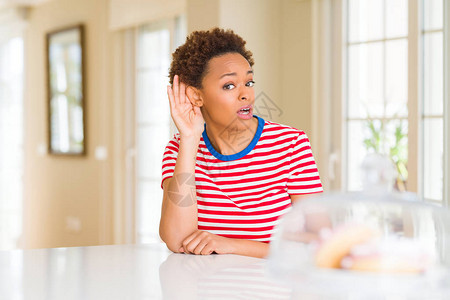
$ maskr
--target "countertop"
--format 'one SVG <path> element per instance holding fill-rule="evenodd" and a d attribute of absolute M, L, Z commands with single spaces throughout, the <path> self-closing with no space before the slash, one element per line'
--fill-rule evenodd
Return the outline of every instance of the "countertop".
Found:
<path fill-rule="evenodd" d="M 132 299 L 269 299 L 398 299 L 450 299 L 450 279 L 436 280 L 429 276 L 403 277 L 390 277 L 375 275 L 342 274 L 338 272 L 308 270 L 301 278 L 288 282 L 289 276 L 283 280 L 283 274 L 274 275 L 269 270 L 270 260 L 234 255 L 215 255 L 201 256 L 171 253 L 161 242 L 152 244 L 120 245 L 0 251 L 0 299 L 16 300 L 91 299 L 99 300 Z M 386 291 L 393 292 L 387 296 Z M 404 291 L 402 296 L 398 291 Z"/>

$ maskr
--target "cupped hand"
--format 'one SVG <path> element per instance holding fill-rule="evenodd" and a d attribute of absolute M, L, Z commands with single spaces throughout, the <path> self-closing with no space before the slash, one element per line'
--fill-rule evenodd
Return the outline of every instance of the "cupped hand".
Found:
<path fill-rule="evenodd" d="M 197 230 L 189 236 L 182 242 L 182 246 L 178 251 L 190 254 L 203 255 L 208 255 L 214 252 L 218 254 L 229 254 L 233 253 L 233 248 L 231 243 L 232 239 L 225 238 L 205 231 Z"/>
<path fill-rule="evenodd" d="M 205 122 L 199 107 L 192 104 L 186 93 L 186 85 L 179 80 L 179 76 L 175 74 L 172 87 L 168 86 L 167 91 L 170 104 L 170 110 L 172 118 L 181 136 L 190 137 L 200 137 L 203 132 Z"/>

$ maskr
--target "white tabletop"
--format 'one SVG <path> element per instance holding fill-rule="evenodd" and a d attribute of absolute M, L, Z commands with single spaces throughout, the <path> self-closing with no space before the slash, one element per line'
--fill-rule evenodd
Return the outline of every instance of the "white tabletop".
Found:
<path fill-rule="evenodd" d="M 219 255 L 201 256 L 171 253 L 163 244 L 151 244 L 147 245 L 119 245 L 6 251 L 0 251 L 0 299 L 108 299 L 281 299 L 291 299 L 291 291 L 289 287 L 274 282 L 265 272 L 266 260 L 234 255 Z"/>
<path fill-rule="evenodd" d="M 450 278 L 435 281 L 431 276 L 426 277 L 400 278 L 370 275 L 345 275 L 332 272 L 306 272 L 304 276 L 289 283 L 280 281 L 284 274 L 278 274 L 275 279 L 268 270 L 268 260 L 234 255 L 217 255 L 201 256 L 171 253 L 163 244 L 150 244 L 146 245 L 118 245 L 28 250 L 0 251 L 0 299 L 17 300 L 21 299 L 46 300 L 61 299 L 65 300 L 78 299 L 112 300 L 117 299 L 215 299 L 364 299 L 450 299 L 450 288 L 441 289 L 450 286 Z M 392 291 L 394 296 L 386 298 L 386 291 Z M 397 293 L 402 290 L 407 291 L 408 297 Z"/>

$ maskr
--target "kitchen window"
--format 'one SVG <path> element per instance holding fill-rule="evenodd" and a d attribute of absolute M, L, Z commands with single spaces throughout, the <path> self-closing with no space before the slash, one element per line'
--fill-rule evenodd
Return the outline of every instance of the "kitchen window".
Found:
<path fill-rule="evenodd" d="M 348 0 L 342 2 L 343 43 L 342 78 L 341 82 L 343 87 L 342 100 L 343 122 L 341 140 L 343 145 L 342 184 L 343 189 L 352 191 L 361 189 L 359 167 L 366 153 L 376 152 L 389 155 L 393 161 L 399 174 L 395 184 L 398 190 L 416 192 L 427 201 L 442 204 L 444 200 L 446 174 L 448 166 L 444 150 L 449 128 L 444 126 L 446 118 L 445 101 L 448 78 L 445 71 L 448 66 L 448 50 L 444 52 L 448 33 L 445 12 L 449 11 L 448 2 L 441 0 Z"/>
<path fill-rule="evenodd" d="M 22 229 L 23 175 L 23 82 L 24 44 L 22 36 L 20 34 L 13 36 L 6 37 L 0 36 L 0 153 L 0 250 L 19 248 Z"/>
<path fill-rule="evenodd" d="M 144 243 L 159 241 L 159 224 L 163 191 L 160 186 L 161 182 L 162 157 L 167 143 L 176 131 L 176 128 L 172 121 L 167 96 L 166 88 L 169 83 L 168 75 L 171 59 L 171 53 L 183 42 L 186 35 L 185 28 L 185 20 L 182 16 L 175 19 L 164 21 L 143 26 L 137 29 L 136 77 L 135 130 L 135 186 L 136 226 L 137 242 Z"/>

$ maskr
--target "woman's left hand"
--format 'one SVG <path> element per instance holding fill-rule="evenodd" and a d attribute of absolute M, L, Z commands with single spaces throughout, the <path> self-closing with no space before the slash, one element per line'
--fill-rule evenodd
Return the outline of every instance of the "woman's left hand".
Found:
<path fill-rule="evenodd" d="M 190 254 L 203 255 L 209 255 L 214 252 L 218 254 L 229 254 L 233 253 L 232 240 L 227 238 L 216 235 L 205 231 L 197 230 L 189 236 L 182 242 L 182 246 L 178 251 Z"/>

